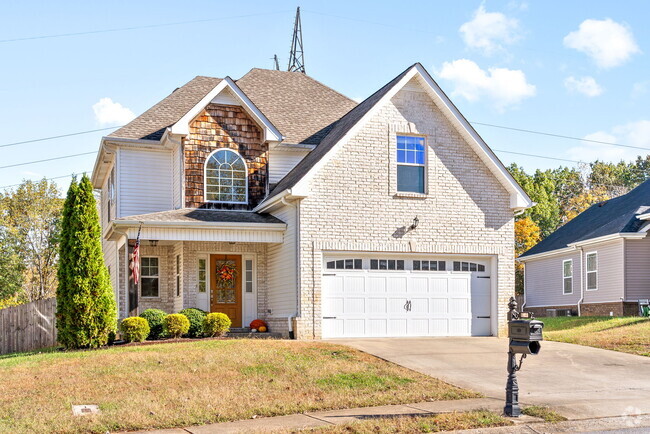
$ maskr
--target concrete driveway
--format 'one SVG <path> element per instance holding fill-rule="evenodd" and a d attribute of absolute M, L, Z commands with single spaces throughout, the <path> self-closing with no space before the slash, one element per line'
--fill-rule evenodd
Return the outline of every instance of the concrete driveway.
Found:
<path fill-rule="evenodd" d="M 520 402 L 530 405 L 548 405 L 571 419 L 644 414 L 650 414 L 650 358 L 569 344 L 544 341 L 539 355 L 526 358 L 518 375 L 520 391 Z M 483 393 L 488 397 L 503 399 L 505 395 L 507 352 L 508 339 L 474 337 L 470 338 L 423 338 L 331 340 L 330 342 L 348 345 L 387 360 L 456 385 Z"/>

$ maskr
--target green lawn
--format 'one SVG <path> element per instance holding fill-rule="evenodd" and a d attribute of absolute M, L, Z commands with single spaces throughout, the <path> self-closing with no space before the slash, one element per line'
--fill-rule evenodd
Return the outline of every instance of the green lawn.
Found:
<path fill-rule="evenodd" d="M 327 343 L 279 340 L 204 340 L 192 342 L 120 347 L 94 351 L 54 352 L 0 358 L 0 432 L 99 432 L 177 427 L 320 410 L 477 397 L 476 393 L 459 388 L 347 347 Z M 70 409 L 73 404 L 99 404 L 101 415 L 74 417 Z"/>
<path fill-rule="evenodd" d="M 550 317 L 538 319 L 544 322 L 544 338 L 548 340 L 577 344 L 618 351 L 645 356 L 650 356 L 650 319 L 641 317 Z"/>

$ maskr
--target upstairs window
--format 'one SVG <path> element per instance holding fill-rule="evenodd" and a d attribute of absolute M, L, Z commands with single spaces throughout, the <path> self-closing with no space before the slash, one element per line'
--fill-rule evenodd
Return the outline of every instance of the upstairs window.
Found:
<path fill-rule="evenodd" d="M 397 136 L 397 192 L 425 193 L 425 142 L 424 137 L 404 136 Z"/>
<path fill-rule="evenodd" d="M 567 295 L 573 293 L 573 279 L 572 281 L 573 273 L 572 260 L 563 260 L 563 294 Z"/>
<path fill-rule="evenodd" d="M 598 290 L 597 264 L 598 260 L 596 251 L 591 253 L 587 253 L 586 258 L 586 290 Z"/>
<path fill-rule="evenodd" d="M 234 203 L 246 204 L 248 202 L 247 193 L 247 169 L 246 164 L 242 157 L 235 151 L 228 149 L 219 149 L 211 154 L 206 161 L 205 170 L 205 198 L 206 202 Z"/>

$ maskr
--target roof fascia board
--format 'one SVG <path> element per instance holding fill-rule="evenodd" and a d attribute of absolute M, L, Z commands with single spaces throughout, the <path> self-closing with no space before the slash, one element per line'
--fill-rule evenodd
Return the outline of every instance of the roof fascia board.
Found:
<path fill-rule="evenodd" d="M 384 104 L 388 101 L 407 83 L 418 73 L 416 68 L 412 67 L 404 77 L 397 83 L 366 113 L 362 117 L 315 165 L 310 168 L 309 172 L 298 181 L 294 186 L 292 190 L 299 195 L 307 196 L 309 189 L 309 183 L 316 173 L 327 164 L 341 147 L 357 134 L 357 133 L 374 115 Z"/>
<path fill-rule="evenodd" d="M 114 228 L 120 228 L 139 227 L 141 223 L 144 227 L 171 228 L 188 229 L 200 227 L 200 228 L 221 229 L 256 230 L 284 231 L 286 228 L 286 223 L 261 223 L 239 222 L 177 222 L 151 221 L 127 220 L 113 221 Z"/>
<path fill-rule="evenodd" d="M 549 251 L 536 254 L 529 255 L 522 257 L 521 256 L 516 259 L 519 261 L 524 262 L 529 260 L 538 259 L 546 257 L 559 255 L 574 252 L 572 251 L 578 250 L 574 247 L 564 247 L 566 248 L 557 249 Z"/>
<path fill-rule="evenodd" d="M 637 219 L 642 220 L 650 220 L 650 213 L 644 213 L 646 214 L 641 214 L 637 216 Z"/>
<path fill-rule="evenodd" d="M 308 195 L 300 195 L 296 194 L 294 189 L 288 189 L 274 196 L 268 201 L 263 201 L 251 211 L 256 212 L 267 212 L 279 206 L 284 206 L 284 201 L 289 200 L 303 199 Z"/>
<path fill-rule="evenodd" d="M 100 147 L 98 151 L 91 175 L 91 182 L 94 189 L 101 189 L 104 183 L 104 181 L 110 170 L 110 166 L 115 163 L 115 148 L 105 141 L 106 137 L 103 137 L 100 143 Z M 103 157 L 107 154 L 112 154 L 109 161 L 108 161 Z"/>
<path fill-rule="evenodd" d="M 428 84 L 429 89 L 444 108 L 443 113 L 446 113 L 458 129 L 465 132 L 464 136 L 477 154 L 487 165 L 493 169 L 492 171 L 511 195 L 511 208 L 519 210 L 529 208 L 533 206 L 533 202 L 524 190 L 514 179 L 503 164 L 453 103 L 437 84 L 423 66 L 418 63 L 415 67 L 419 73 L 420 77 Z"/>
<path fill-rule="evenodd" d="M 225 89 L 228 88 L 236 95 L 243 105 L 246 111 L 253 116 L 260 125 L 264 126 L 265 137 L 265 141 L 273 141 L 280 142 L 283 138 L 278 130 L 252 102 L 236 84 L 230 77 L 225 77 L 193 107 L 179 120 L 169 129 L 171 134 L 181 135 L 184 136 L 189 134 L 189 125 L 210 102 L 220 93 Z"/>
<path fill-rule="evenodd" d="M 594 238 L 575 242 L 567 245 L 576 247 L 583 246 L 603 242 L 626 238 L 629 239 L 641 239 L 646 237 L 647 233 L 643 232 L 626 232 L 622 233 L 617 233 Z"/>

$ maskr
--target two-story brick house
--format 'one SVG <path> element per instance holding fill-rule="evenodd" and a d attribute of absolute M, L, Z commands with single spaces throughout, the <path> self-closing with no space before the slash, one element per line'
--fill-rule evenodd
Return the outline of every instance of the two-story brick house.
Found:
<path fill-rule="evenodd" d="M 416 63 L 359 104 L 301 73 L 254 69 L 238 80 L 196 77 L 127 125 L 102 139 L 92 179 L 101 196 L 104 251 L 122 318 L 153 306 L 172 313 L 188 307 L 228 313 L 236 326 L 244 326 L 257 317 L 267 320 L 273 331 L 290 332 L 300 339 L 339 337 L 398 336 L 495 335 L 504 329 L 507 299 L 514 293 L 514 213 L 532 205 L 530 199 L 423 67 Z M 136 286 L 129 276 L 129 255 L 141 227 L 141 278 Z M 224 284 L 216 274 L 225 264 L 237 270 L 235 285 Z"/>

